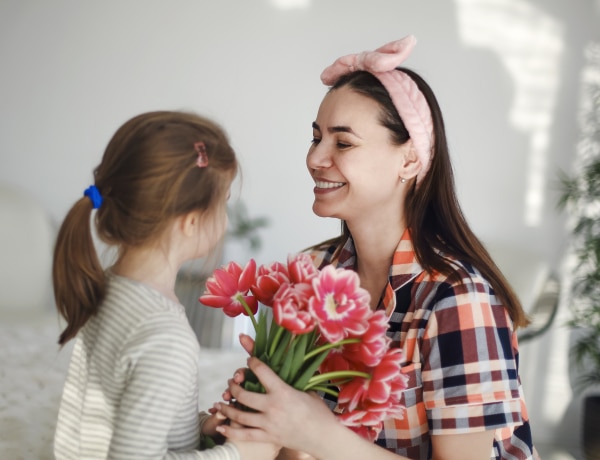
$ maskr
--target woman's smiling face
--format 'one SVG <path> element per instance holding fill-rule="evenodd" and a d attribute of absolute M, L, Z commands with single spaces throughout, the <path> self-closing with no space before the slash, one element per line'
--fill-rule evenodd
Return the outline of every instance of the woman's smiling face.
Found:
<path fill-rule="evenodd" d="M 380 109 L 377 102 L 346 87 L 342 87 L 328 93 L 322 101 L 316 120 L 313 124 L 313 140 L 307 156 L 307 164 L 309 171 L 315 182 L 313 212 L 322 217 L 336 217 L 349 222 L 356 218 L 365 219 L 401 212 L 404 189 L 401 185 L 401 174 L 406 152 L 410 150 L 410 141 L 400 146 L 393 144 L 390 131 L 380 123 Z"/>

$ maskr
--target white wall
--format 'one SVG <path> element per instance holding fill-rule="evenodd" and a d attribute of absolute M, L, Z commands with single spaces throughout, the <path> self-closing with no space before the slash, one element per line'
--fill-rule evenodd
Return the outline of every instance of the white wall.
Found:
<path fill-rule="evenodd" d="M 320 71 L 339 55 L 376 46 L 413 32 L 420 42 L 406 64 L 421 72 L 436 90 L 446 117 L 459 190 L 466 214 L 482 238 L 530 248 L 554 258 L 561 245 L 561 227 L 554 211 L 553 183 L 558 167 L 569 168 L 576 134 L 575 113 L 583 44 L 596 32 L 598 14 L 589 1 L 536 1 L 516 0 L 388 1 L 305 0 L 306 8 L 284 9 L 267 0 L 236 1 L 146 0 L 95 2 L 24 0 L 0 1 L 0 181 L 22 186 L 42 201 L 55 220 L 60 220 L 86 186 L 108 140 L 121 123 L 139 112 L 156 109 L 191 109 L 214 117 L 225 125 L 244 165 L 243 195 L 253 215 L 269 215 L 272 224 L 263 234 L 266 243 L 257 258 L 268 262 L 337 232 L 338 223 L 316 218 L 311 211 L 312 184 L 303 164 L 311 133 L 310 125 L 325 90 L 318 78 Z M 539 195 L 538 220 L 530 227 L 525 221 L 527 193 L 532 190 Z M 536 164 L 530 147 L 536 135 L 548 144 Z M 539 172 L 537 185 L 530 188 L 531 176 Z M 545 117 L 541 128 L 528 126 Z M 529 101 L 518 95 L 525 89 Z M 518 82 L 519 75 L 533 84 Z"/>
<path fill-rule="evenodd" d="M 557 170 L 571 168 L 577 137 L 578 85 L 585 43 L 599 37 L 599 3 L 585 0 L 454 0 L 403 1 L 399 0 L 295 0 L 296 8 L 284 8 L 269 0 L 141 0 L 90 2 L 55 0 L 1 0 L 0 9 L 0 183 L 21 187 L 41 202 L 57 223 L 88 185 L 108 139 L 122 122 L 138 113 L 156 109 L 187 109 L 213 117 L 225 126 L 240 157 L 244 174 L 242 195 L 252 215 L 266 215 L 272 223 L 263 233 L 264 246 L 255 256 L 261 262 L 284 258 L 287 254 L 338 233 L 338 222 L 316 218 L 311 212 L 312 186 L 303 161 L 311 136 L 311 123 L 325 90 L 318 78 L 322 69 L 342 54 L 373 48 L 413 32 L 419 43 L 406 65 L 420 72 L 432 84 L 445 114 L 459 192 L 467 216 L 477 233 L 487 242 L 538 255 L 557 268 L 564 248 L 563 218 L 555 211 Z"/>

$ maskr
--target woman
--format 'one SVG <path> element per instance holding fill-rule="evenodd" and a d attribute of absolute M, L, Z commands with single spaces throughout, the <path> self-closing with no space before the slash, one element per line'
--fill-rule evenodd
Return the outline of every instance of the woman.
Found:
<path fill-rule="evenodd" d="M 248 393 L 238 385 L 240 377 L 229 383 L 230 397 L 258 411 L 250 414 L 222 404 L 216 405 L 227 417 L 250 428 L 219 427 L 229 439 L 268 440 L 285 447 L 281 453 L 295 459 L 293 449 L 321 459 L 461 459 L 534 459 L 530 427 L 518 375 L 518 349 L 515 329 L 528 323 L 517 297 L 463 217 L 457 200 L 441 111 L 429 86 L 414 72 L 399 66 L 412 50 L 416 40 L 410 36 L 370 52 L 341 57 L 321 74 L 322 81 L 331 87 L 322 102 L 313 126 L 313 142 L 307 157 L 307 166 L 315 182 L 313 210 L 317 215 L 342 219 L 342 236 L 312 248 L 311 254 L 317 267 L 333 264 L 357 271 L 362 285 L 371 295 L 373 309 L 384 309 L 390 318 L 389 337 L 404 351 L 406 362 L 402 370 L 408 379 L 408 389 L 404 392 L 405 418 L 386 421 L 374 445 L 339 424 L 320 400 L 287 387 L 265 365 L 252 358 L 248 363 L 267 389 L 267 394 Z"/>

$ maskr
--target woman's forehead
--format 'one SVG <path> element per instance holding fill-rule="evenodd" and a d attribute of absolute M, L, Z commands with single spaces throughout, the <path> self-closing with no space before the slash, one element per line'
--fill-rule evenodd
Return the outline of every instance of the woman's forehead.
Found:
<path fill-rule="evenodd" d="M 380 108 L 377 102 L 370 98 L 348 88 L 344 87 L 331 91 L 325 96 L 319 108 L 315 122 L 320 130 L 330 130 L 334 129 L 340 131 L 339 127 L 345 127 L 350 128 L 356 131 L 360 126 L 379 125 L 379 116 Z"/>

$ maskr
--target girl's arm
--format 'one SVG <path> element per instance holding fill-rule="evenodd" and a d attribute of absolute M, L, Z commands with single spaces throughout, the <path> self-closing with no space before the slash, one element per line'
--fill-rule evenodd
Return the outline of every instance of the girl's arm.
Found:
<path fill-rule="evenodd" d="M 198 349 L 196 339 L 177 323 L 170 322 L 168 317 L 161 321 L 148 322 L 129 338 L 121 362 L 115 364 L 115 369 L 122 369 L 127 380 L 114 421 L 113 432 L 108 457 L 112 459 L 127 458 L 148 458 L 214 460 L 258 460 L 273 459 L 279 451 L 273 445 L 262 443 L 229 442 L 211 449 L 199 451 L 200 421 L 198 411 L 197 367 L 196 363 Z M 179 440 L 180 446 L 169 446 L 169 436 Z M 212 419 L 218 419 L 220 415 L 213 415 Z"/>

